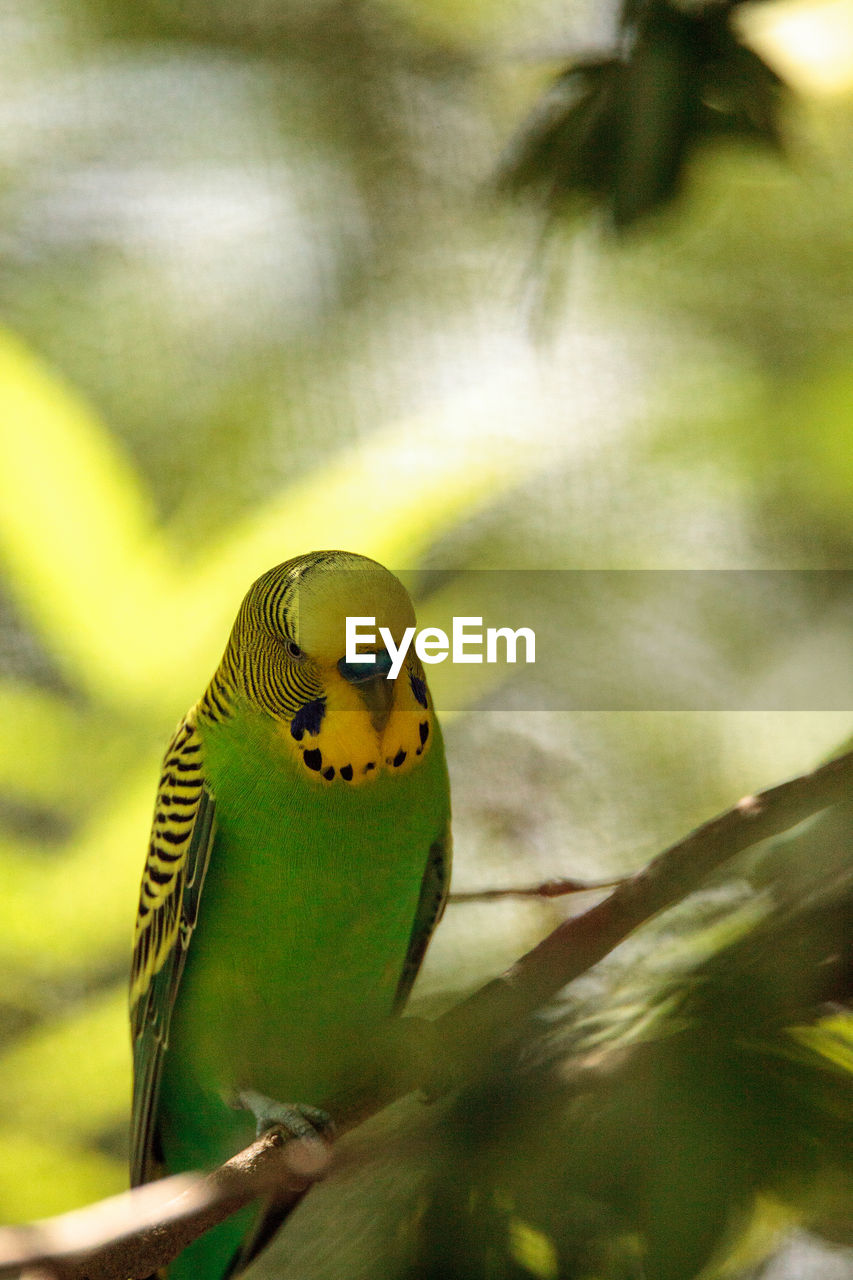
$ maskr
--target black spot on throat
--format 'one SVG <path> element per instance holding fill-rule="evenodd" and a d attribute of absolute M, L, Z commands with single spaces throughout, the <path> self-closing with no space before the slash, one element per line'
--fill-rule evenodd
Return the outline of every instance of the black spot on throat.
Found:
<path fill-rule="evenodd" d="M 331 766 L 323 771 L 323 777 L 327 780 L 331 781 L 335 775 L 335 768 Z"/>
<path fill-rule="evenodd" d="M 426 709 L 428 705 L 426 687 L 425 681 L 416 675 L 410 674 L 410 682 L 413 694 L 416 700 L 422 707 Z"/>
<path fill-rule="evenodd" d="M 292 736 L 296 741 L 300 741 L 306 731 L 312 735 L 318 734 L 326 709 L 325 700 L 321 698 L 309 702 L 300 707 L 294 715 L 290 723 L 290 731 Z"/>
<path fill-rule="evenodd" d="M 303 761 L 308 768 L 313 771 L 320 771 L 322 767 L 322 755 L 320 750 L 315 748 L 311 750 L 306 750 L 303 755 Z"/>
<path fill-rule="evenodd" d="M 350 763 L 340 768 L 340 776 L 346 781 L 352 780 L 353 776 L 353 767 Z"/>
<path fill-rule="evenodd" d="M 427 720 L 419 723 L 419 732 L 421 747 L 426 743 L 429 733 L 429 724 Z"/>
<path fill-rule="evenodd" d="M 407 754 L 405 750 L 401 748 L 394 757 L 392 762 L 394 767 L 399 767 L 404 763 Z"/>

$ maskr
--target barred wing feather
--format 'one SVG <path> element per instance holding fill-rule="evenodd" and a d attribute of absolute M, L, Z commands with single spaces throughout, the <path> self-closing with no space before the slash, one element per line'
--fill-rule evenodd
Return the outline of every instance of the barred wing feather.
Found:
<path fill-rule="evenodd" d="M 168 1043 L 170 1019 L 195 923 L 214 834 L 214 800 L 204 780 L 201 743 L 191 711 L 179 726 L 167 750 L 161 775 L 149 848 L 143 876 L 136 925 L 130 993 L 134 1072 L 131 1143 L 131 1178 L 133 1186 L 157 1176 L 160 1162 L 156 1130 L 159 1089 L 163 1058 Z"/>

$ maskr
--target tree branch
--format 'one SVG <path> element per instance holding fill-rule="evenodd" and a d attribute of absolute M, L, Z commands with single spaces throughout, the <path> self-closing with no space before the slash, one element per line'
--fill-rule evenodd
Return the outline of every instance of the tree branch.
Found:
<path fill-rule="evenodd" d="M 451 893 L 448 900 L 450 904 L 495 900 L 510 897 L 551 899 L 577 893 L 592 892 L 612 888 L 621 883 L 621 878 L 598 881 L 587 881 L 569 877 L 555 878 L 533 885 L 457 891 Z"/>
<path fill-rule="evenodd" d="M 259 1196 L 272 1194 L 285 1201 L 295 1203 L 310 1185 L 324 1175 L 331 1161 L 331 1146 L 320 1139 L 291 1140 L 278 1129 L 265 1133 L 261 1138 L 207 1175 L 179 1175 L 139 1187 L 86 1208 L 25 1226 L 0 1228 L 0 1276 L 16 1274 L 25 1266 L 57 1280 L 123 1280 L 127 1277 L 146 1277 L 173 1259 L 190 1242 Z"/>
<path fill-rule="evenodd" d="M 531 1013 L 600 960 L 638 926 L 691 892 L 712 872 L 736 854 L 853 795 L 853 751 L 806 774 L 745 799 L 662 852 L 635 875 L 620 882 L 612 894 L 586 912 L 565 921 L 503 975 L 485 985 L 431 1024 L 448 1081 L 468 1078 L 487 1054 L 512 1040 Z M 284 1206 L 295 1204 L 314 1180 L 326 1173 L 331 1151 L 322 1141 L 286 1141 L 274 1130 L 203 1179 L 181 1178 L 153 1184 L 63 1217 L 0 1231 L 0 1276 L 29 1267 L 60 1280 L 118 1280 L 146 1275 L 172 1258 L 195 1237 L 259 1195 L 273 1193 Z M 408 1056 L 396 1072 L 379 1074 L 366 1089 L 342 1101 L 342 1109 L 333 1111 L 343 1131 L 424 1081 L 423 1061 Z"/>

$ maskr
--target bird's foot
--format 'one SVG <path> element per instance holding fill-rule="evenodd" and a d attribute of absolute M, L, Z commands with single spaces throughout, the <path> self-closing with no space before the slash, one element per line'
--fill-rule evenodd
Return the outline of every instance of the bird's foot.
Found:
<path fill-rule="evenodd" d="M 259 1138 L 264 1132 L 276 1127 L 282 1127 L 293 1139 L 303 1139 L 328 1141 L 334 1137 L 335 1125 L 328 1113 L 311 1105 L 283 1103 L 252 1090 L 241 1090 L 232 1095 L 231 1106 L 237 1109 L 250 1111 L 256 1119 L 256 1134 Z"/>

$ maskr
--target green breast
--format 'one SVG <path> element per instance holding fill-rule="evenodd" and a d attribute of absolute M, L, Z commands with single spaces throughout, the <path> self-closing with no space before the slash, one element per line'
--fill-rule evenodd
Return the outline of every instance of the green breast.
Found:
<path fill-rule="evenodd" d="M 357 789 L 341 781 L 322 786 L 299 770 L 282 748 L 271 721 L 247 713 L 225 725 L 203 729 L 205 770 L 215 797 L 217 827 L 199 913 L 173 1015 L 164 1082 L 164 1100 L 199 1088 L 210 1096 L 247 1086 L 282 1101 L 322 1105 L 348 1081 L 354 1054 L 391 1009 L 409 942 L 430 844 L 443 837 L 449 818 L 449 793 L 442 741 L 438 731 L 424 760 L 404 775 L 384 774 Z"/>

